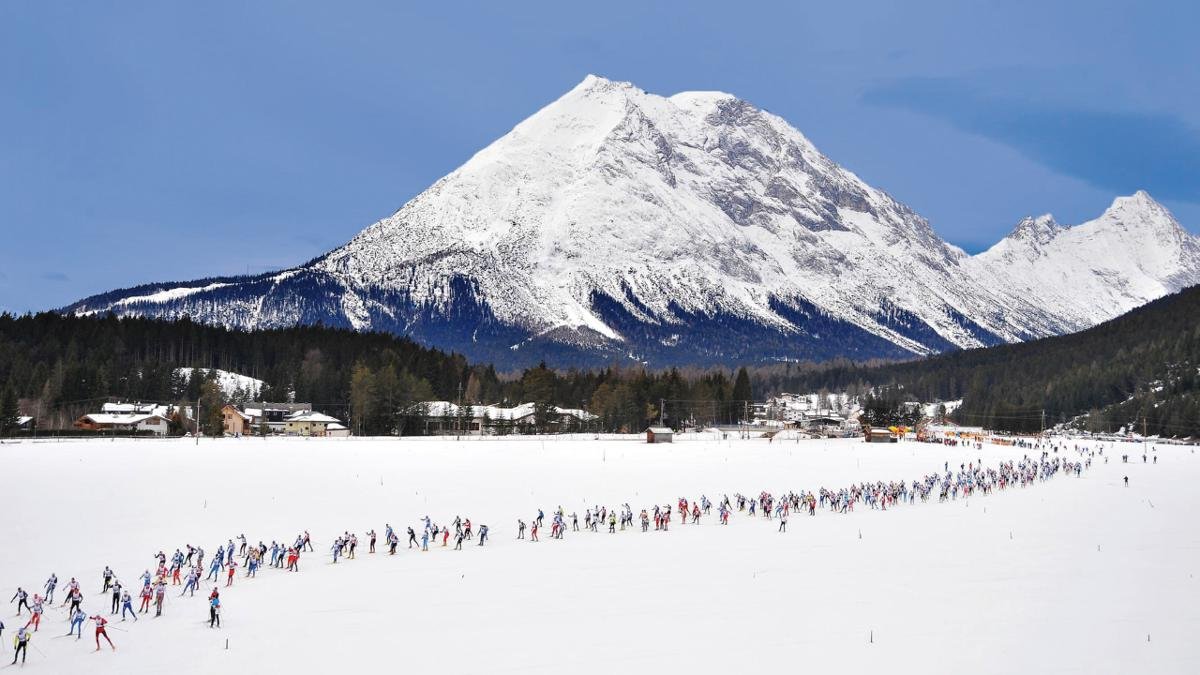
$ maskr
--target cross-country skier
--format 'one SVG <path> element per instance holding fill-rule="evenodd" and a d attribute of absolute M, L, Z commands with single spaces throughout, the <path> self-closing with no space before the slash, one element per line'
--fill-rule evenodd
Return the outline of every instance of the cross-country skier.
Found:
<path fill-rule="evenodd" d="M 190 596 L 194 595 L 194 592 L 198 586 L 198 572 L 194 569 L 190 569 L 184 587 L 180 595 L 181 598 L 186 592 Z"/>
<path fill-rule="evenodd" d="M 524 539 L 524 535 L 526 527 L 525 521 L 518 519 L 518 535 L 517 539 Z"/>
<path fill-rule="evenodd" d="M 20 617 L 22 608 L 29 609 L 28 600 L 28 594 L 21 588 L 19 586 L 16 592 L 10 601 L 10 603 L 16 601 L 18 610 L 17 616 Z"/>
<path fill-rule="evenodd" d="M 220 627 L 220 613 L 221 607 L 219 595 L 216 594 L 216 589 L 214 589 L 214 594 L 210 596 L 210 628 L 216 627 Z"/>
<path fill-rule="evenodd" d="M 80 607 L 82 599 L 82 595 L 79 588 L 75 587 L 68 593 L 67 599 L 70 605 L 70 612 Z"/>
<path fill-rule="evenodd" d="M 111 609 L 110 614 L 115 614 L 118 612 L 122 589 L 122 586 L 118 579 L 114 578 L 111 590 Z"/>
<path fill-rule="evenodd" d="M 83 625 L 86 619 L 85 613 L 81 610 L 77 609 L 70 617 L 70 628 L 66 636 L 69 636 L 73 634 L 77 634 L 77 640 L 81 639 Z"/>
<path fill-rule="evenodd" d="M 52 573 L 47 581 L 45 585 L 45 591 L 46 603 L 53 606 L 53 595 L 57 585 L 58 580 L 56 575 Z"/>
<path fill-rule="evenodd" d="M 480 525 L 478 546 L 483 546 L 487 538 L 488 530 L 488 525 Z"/>
<path fill-rule="evenodd" d="M 19 655 L 23 665 L 25 663 L 28 643 L 32 640 L 32 634 L 24 628 L 19 628 L 14 638 L 14 655 L 12 664 L 16 664 Z"/>
<path fill-rule="evenodd" d="M 160 580 L 155 587 L 155 600 L 156 612 L 155 616 L 161 616 L 165 597 L 166 586 L 165 582 Z"/>
<path fill-rule="evenodd" d="M 115 647 L 106 632 L 105 627 L 107 620 L 101 616 L 97 615 L 88 618 L 95 623 L 96 651 L 100 650 L 99 638 L 102 637 L 107 641 L 111 649 L 115 651 Z"/>
<path fill-rule="evenodd" d="M 139 613 L 147 613 L 149 609 L 153 594 L 151 587 L 147 585 L 142 588 L 140 595 L 141 602 L 139 609 Z"/>
<path fill-rule="evenodd" d="M 27 628 L 32 625 L 35 632 L 40 628 L 40 621 L 43 611 L 43 602 L 41 598 L 38 594 L 35 593 L 31 607 L 31 617 L 25 627 Z"/>
<path fill-rule="evenodd" d="M 365 534 L 369 537 L 369 554 L 375 554 L 376 538 L 376 532 L 372 529 Z"/>
<path fill-rule="evenodd" d="M 111 586 L 114 574 L 110 567 L 106 566 L 102 574 L 103 584 L 102 593 L 108 592 Z"/>
<path fill-rule="evenodd" d="M 128 590 L 123 592 L 121 599 L 121 620 L 122 622 L 126 621 L 126 614 L 132 615 L 136 623 L 138 616 L 132 606 L 132 598 Z"/>

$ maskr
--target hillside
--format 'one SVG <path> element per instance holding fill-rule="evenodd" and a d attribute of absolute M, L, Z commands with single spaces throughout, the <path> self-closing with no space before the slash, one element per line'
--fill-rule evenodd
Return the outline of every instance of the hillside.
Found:
<path fill-rule="evenodd" d="M 1080 415 L 1090 414 L 1083 424 L 1094 431 L 1113 431 L 1130 424 L 1153 435 L 1200 437 L 1200 286 L 1193 286 L 1079 333 L 1017 344 L 962 351 L 910 362 L 872 366 L 843 363 L 794 368 L 778 367 L 760 373 L 755 383 L 762 389 L 802 390 L 883 387 L 897 388 L 923 400 L 964 400 L 954 417 L 964 423 L 1017 431 L 1037 431 L 1041 426 L 1043 409 L 1047 424 L 1068 422 Z"/>

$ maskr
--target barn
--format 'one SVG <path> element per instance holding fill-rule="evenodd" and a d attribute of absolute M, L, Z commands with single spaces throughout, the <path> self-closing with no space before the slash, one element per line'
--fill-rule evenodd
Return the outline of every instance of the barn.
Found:
<path fill-rule="evenodd" d="M 673 430 L 667 427 L 650 427 L 646 429 L 646 443 L 671 443 L 673 440 Z"/>

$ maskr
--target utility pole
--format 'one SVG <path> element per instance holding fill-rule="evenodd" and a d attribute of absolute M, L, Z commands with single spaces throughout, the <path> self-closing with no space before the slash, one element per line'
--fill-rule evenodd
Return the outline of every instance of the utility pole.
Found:
<path fill-rule="evenodd" d="M 744 410 L 742 419 L 743 433 L 743 438 L 749 438 L 749 429 L 750 403 L 749 401 L 744 401 Z"/>
<path fill-rule="evenodd" d="M 660 398 L 660 416 L 659 425 L 660 427 L 664 426 L 664 413 L 665 399 Z"/>
<path fill-rule="evenodd" d="M 1045 410 L 1044 407 L 1041 411 L 1041 435 L 1045 435 Z"/>
<path fill-rule="evenodd" d="M 457 415 L 455 415 L 455 425 L 457 433 L 456 436 L 456 440 L 460 440 L 461 433 L 462 409 L 462 404 L 463 402 L 462 397 L 463 393 L 462 392 L 463 388 L 461 380 L 458 384 L 458 406 Z"/>

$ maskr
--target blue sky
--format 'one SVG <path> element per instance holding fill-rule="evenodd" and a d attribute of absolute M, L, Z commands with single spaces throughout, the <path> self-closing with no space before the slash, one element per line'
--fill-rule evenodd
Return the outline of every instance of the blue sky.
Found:
<path fill-rule="evenodd" d="M 55 307 L 95 292 L 140 283 L 262 271 L 295 264 L 325 252 L 400 205 L 591 72 L 664 94 L 693 89 L 725 90 L 788 119 L 829 156 L 925 215 L 945 238 L 975 252 L 1003 236 L 1021 216 L 1052 211 L 1061 222 L 1078 223 L 1099 214 L 1115 196 L 1146 188 L 1194 232 L 1200 224 L 1200 8 L 1185 2 L 755 2 L 455 3 L 355 2 L 171 2 L 71 3 L 43 0 L 0 5 L 0 310 L 23 311 Z"/>

